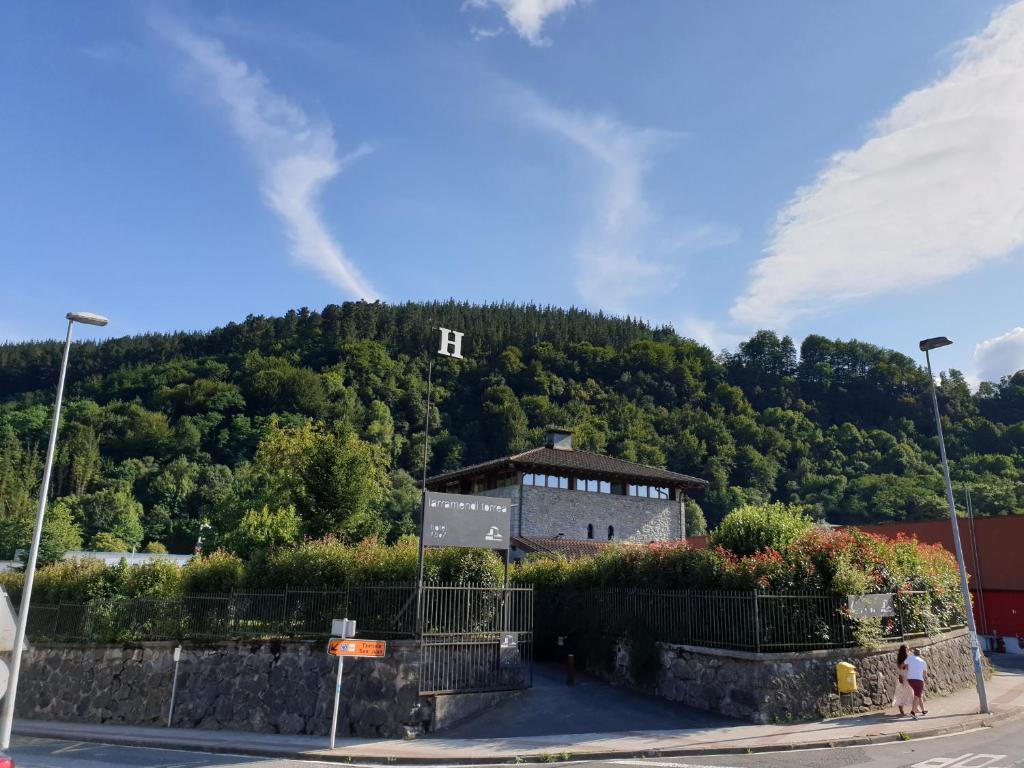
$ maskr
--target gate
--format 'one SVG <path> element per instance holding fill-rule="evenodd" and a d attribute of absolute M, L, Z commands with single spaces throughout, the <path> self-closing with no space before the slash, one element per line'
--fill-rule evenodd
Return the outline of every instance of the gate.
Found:
<path fill-rule="evenodd" d="M 491 587 L 464 585 L 424 585 L 420 609 L 421 625 L 420 695 L 433 694 L 528 689 L 532 684 L 533 624 L 533 587 Z"/>

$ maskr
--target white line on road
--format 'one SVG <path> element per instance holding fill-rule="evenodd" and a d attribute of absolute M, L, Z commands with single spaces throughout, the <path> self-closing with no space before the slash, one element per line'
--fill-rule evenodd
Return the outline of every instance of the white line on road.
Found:
<path fill-rule="evenodd" d="M 726 766 L 716 766 L 696 764 L 672 762 L 663 762 L 641 759 L 634 760 L 615 760 L 610 762 L 621 765 L 649 766 L 655 768 L 730 768 Z"/>

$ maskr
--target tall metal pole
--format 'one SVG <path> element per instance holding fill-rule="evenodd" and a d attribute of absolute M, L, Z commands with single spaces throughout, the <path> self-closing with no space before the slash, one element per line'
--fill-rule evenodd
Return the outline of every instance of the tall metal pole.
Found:
<path fill-rule="evenodd" d="M 340 705 L 340 697 L 343 675 L 343 665 L 344 657 L 339 655 L 336 677 L 335 696 L 334 700 L 332 721 L 330 733 L 330 749 L 335 749 L 336 745 L 337 722 Z"/>
<path fill-rule="evenodd" d="M 8 692 L 5 696 L 2 719 L 0 723 L 0 749 L 9 750 L 17 689 L 25 641 L 25 637 L 31 597 L 52 469 L 59 424 L 62 399 L 72 333 L 73 320 L 69 319 L 60 372 L 42 483 L 33 536 L 27 561 L 19 610 L 19 616 L 12 653 Z"/>
<path fill-rule="evenodd" d="M 975 578 L 975 586 L 978 598 L 979 612 L 981 620 L 981 633 L 988 635 L 988 625 L 984 594 L 983 579 L 980 566 L 980 559 L 978 550 L 976 529 L 973 512 L 973 506 L 970 488 L 968 485 L 965 493 L 969 524 L 971 533 L 971 547 Z"/>
<path fill-rule="evenodd" d="M 989 708 L 980 649 L 971 602 L 967 575 L 961 543 L 949 468 L 945 448 L 936 388 L 931 366 L 929 352 L 926 348 L 925 352 L 940 450 L 941 461 L 945 483 L 946 498 L 950 514 L 954 547 L 960 573 L 961 587 L 967 625 L 976 678 L 976 683 L 981 713 L 990 713 Z"/>
<path fill-rule="evenodd" d="M 432 364 L 433 356 L 428 356 L 428 373 L 422 469 L 422 478 L 421 519 L 418 558 L 418 570 L 416 591 L 417 605 L 416 626 L 417 632 L 420 632 L 422 624 L 422 605 L 425 562 L 425 534 L 427 489 L 426 485 L 427 475 L 429 443 L 430 412 L 432 379 Z"/>
<path fill-rule="evenodd" d="M 432 380 L 432 356 L 428 360 L 428 374 L 425 419 L 425 427 L 422 464 L 422 499 L 418 567 L 418 585 L 422 587 L 424 571 L 424 546 L 426 511 L 426 496 L 427 490 L 426 485 L 428 465 L 430 415 Z"/>

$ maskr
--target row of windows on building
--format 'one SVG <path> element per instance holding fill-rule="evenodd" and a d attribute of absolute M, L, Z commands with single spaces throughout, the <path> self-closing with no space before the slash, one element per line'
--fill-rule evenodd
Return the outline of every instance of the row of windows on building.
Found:
<path fill-rule="evenodd" d="M 595 526 L 592 524 L 588 524 L 587 529 L 587 539 L 595 539 Z M 614 539 L 615 532 L 614 530 L 614 526 L 610 525 L 607 528 L 607 537 L 609 541 Z"/>
<path fill-rule="evenodd" d="M 572 478 L 557 475 L 528 473 L 523 475 L 523 484 L 529 486 L 575 490 L 610 494 L 614 492 L 621 493 L 620 486 L 614 486 L 608 481 L 584 478 Z M 670 499 L 670 489 L 665 487 L 629 484 L 626 489 L 626 495 L 636 497 L 666 499 Z"/>

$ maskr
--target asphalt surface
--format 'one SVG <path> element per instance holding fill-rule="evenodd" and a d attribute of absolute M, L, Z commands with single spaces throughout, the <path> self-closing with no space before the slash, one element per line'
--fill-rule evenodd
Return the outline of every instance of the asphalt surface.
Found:
<path fill-rule="evenodd" d="M 533 686 L 470 720 L 441 730 L 427 737 L 445 738 L 498 739 L 510 736 L 537 736 L 632 731 L 727 727 L 739 725 L 741 721 L 626 689 L 615 687 L 601 680 L 578 672 L 575 686 L 566 686 L 564 666 L 537 662 L 534 666 Z"/>
<path fill-rule="evenodd" d="M 856 768 L 863 766 L 871 768 L 1006 768 L 1024 765 L 1024 727 L 1019 723 L 1010 723 L 1001 727 L 981 729 L 953 736 L 877 746 L 774 753 L 760 755 L 638 760 L 593 761 L 572 763 L 573 768 Z M 306 768 L 317 765 L 340 765 L 311 761 L 271 760 L 236 756 L 132 747 L 121 747 L 33 738 L 16 738 L 11 751 L 18 768 L 229 768 Z"/>

